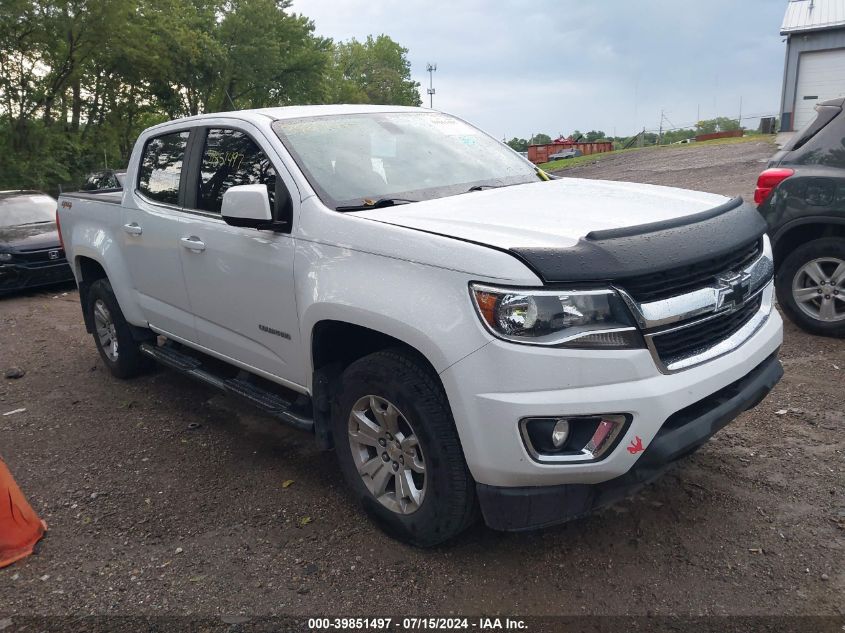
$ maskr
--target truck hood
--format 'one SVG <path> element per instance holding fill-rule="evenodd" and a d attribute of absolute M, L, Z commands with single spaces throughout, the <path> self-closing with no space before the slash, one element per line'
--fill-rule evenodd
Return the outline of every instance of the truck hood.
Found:
<path fill-rule="evenodd" d="M 765 230 L 765 222 L 752 205 L 717 195 L 651 185 L 566 178 L 558 180 L 481 191 L 446 198 L 355 213 L 357 217 L 458 239 L 504 251 L 517 258 L 546 283 L 611 281 L 643 275 L 651 275 L 712 260 L 719 260 L 751 246 L 760 239 Z"/>
<path fill-rule="evenodd" d="M 558 180 L 491 189 L 411 204 L 359 212 L 355 216 L 505 249 L 524 247 L 533 248 L 563 248 L 573 246 L 590 232 L 629 227 L 676 219 L 704 211 L 725 203 L 729 198 L 718 195 L 653 185 L 568 178 Z"/>

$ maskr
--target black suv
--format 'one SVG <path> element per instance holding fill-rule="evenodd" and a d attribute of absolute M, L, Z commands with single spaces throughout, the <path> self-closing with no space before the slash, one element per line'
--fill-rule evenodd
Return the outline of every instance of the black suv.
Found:
<path fill-rule="evenodd" d="M 803 329 L 815 334 L 845 338 L 845 115 L 843 109 L 845 98 L 839 98 L 816 105 L 816 118 L 802 130 L 796 133 L 784 147 L 771 158 L 767 169 L 759 175 L 754 199 L 768 224 L 776 261 L 776 289 L 779 304 L 790 319 Z"/>

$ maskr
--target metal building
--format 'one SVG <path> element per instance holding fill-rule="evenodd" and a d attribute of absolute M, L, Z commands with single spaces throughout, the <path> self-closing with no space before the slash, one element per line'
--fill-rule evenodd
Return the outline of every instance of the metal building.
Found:
<path fill-rule="evenodd" d="M 814 105 L 821 101 L 845 95 L 845 0 L 790 0 L 780 32 L 787 37 L 787 46 L 781 106 L 781 131 L 798 130 L 814 118 Z"/>

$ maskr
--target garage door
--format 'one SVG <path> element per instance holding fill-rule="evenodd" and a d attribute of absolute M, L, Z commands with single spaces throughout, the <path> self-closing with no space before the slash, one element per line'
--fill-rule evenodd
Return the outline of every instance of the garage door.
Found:
<path fill-rule="evenodd" d="M 815 114 L 814 106 L 819 102 L 845 95 L 845 49 L 804 53 L 800 55 L 799 63 L 794 122 L 793 126 L 796 131 L 800 129 L 814 118 Z"/>

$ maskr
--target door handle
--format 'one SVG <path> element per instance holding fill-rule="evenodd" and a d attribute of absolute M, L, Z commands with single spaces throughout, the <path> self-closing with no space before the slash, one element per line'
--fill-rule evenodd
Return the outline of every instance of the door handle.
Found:
<path fill-rule="evenodd" d="M 206 247 L 204 243 L 198 237 L 194 236 L 184 237 L 179 240 L 182 246 L 188 249 L 193 251 L 198 252 L 204 251 Z"/>
<path fill-rule="evenodd" d="M 142 227 L 135 222 L 123 225 L 123 230 L 130 235 L 137 236 L 142 235 L 143 231 Z"/>

